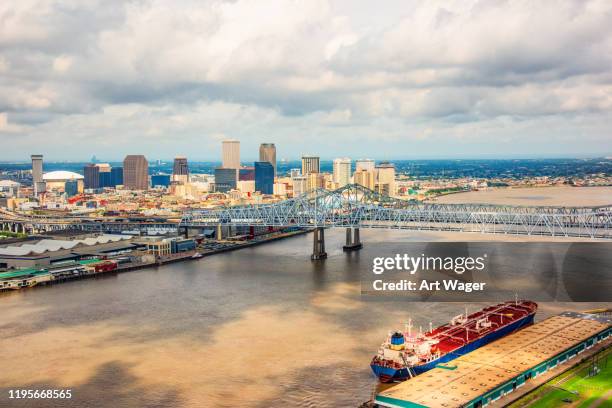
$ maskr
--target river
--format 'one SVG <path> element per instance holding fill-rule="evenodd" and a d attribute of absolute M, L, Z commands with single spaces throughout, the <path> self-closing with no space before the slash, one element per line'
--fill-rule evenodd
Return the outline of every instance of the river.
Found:
<path fill-rule="evenodd" d="M 326 235 L 329 258 L 322 262 L 309 261 L 312 235 L 304 235 L 189 262 L 0 295 L 0 347 L 3 357 L 0 373 L 0 407 L 35 407 L 354 407 L 371 397 L 377 383 L 369 368 L 370 359 L 389 330 L 402 327 L 409 315 L 420 325 L 438 324 L 463 311 L 463 304 L 384 301 L 367 301 L 360 296 L 359 270 L 370 266 L 372 257 L 385 253 L 401 252 L 402 242 L 466 238 L 462 235 L 389 231 L 362 231 L 364 250 L 351 254 L 342 253 L 344 230 L 327 230 Z M 8 400 L 8 389 L 72 389 L 72 400 Z M 538 319 L 565 310 L 584 310 L 594 304 L 541 304 Z M 474 311 L 480 305 L 470 304 Z"/>

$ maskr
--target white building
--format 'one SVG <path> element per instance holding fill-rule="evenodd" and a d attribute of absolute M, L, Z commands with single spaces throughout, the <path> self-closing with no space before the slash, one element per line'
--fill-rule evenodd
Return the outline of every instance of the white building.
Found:
<path fill-rule="evenodd" d="M 396 192 L 395 183 L 395 166 L 391 163 L 387 162 L 383 162 L 378 165 L 375 168 L 376 175 L 375 188 L 376 191 L 384 195 L 395 196 Z"/>
<path fill-rule="evenodd" d="M 362 170 L 369 171 L 374 171 L 375 167 L 375 161 L 371 159 L 360 159 L 356 161 L 356 171 Z"/>
<path fill-rule="evenodd" d="M 342 187 L 350 183 L 351 175 L 351 158 L 338 158 L 333 161 L 333 180 L 337 187 Z"/>
<path fill-rule="evenodd" d="M 305 176 L 297 176 L 292 178 L 293 188 L 293 196 L 296 197 L 306 192 L 307 190 L 308 182 L 308 178 Z"/>

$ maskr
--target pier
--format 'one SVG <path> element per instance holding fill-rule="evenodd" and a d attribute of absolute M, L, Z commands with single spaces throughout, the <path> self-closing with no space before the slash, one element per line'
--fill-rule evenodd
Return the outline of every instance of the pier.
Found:
<path fill-rule="evenodd" d="M 392 387 L 376 395 L 373 406 L 392 408 L 455 407 L 478 408 L 487 406 L 496 407 L 503 406 L 525 393 L 516 391 L 522 388 L 526 391 L 534 382 L 539 386 L 542 378 L 547 379 L 546 374 L 564 364 L 569 368 L 580 362 L 580 358 L 592 354 L 600 348 L 609 347 L 612 342 L 612 318 L 591 314 L 567 312 L 552 317 L 491 343 L 452 361 L 452 367 L 437 367 L 421 375 Z"/>

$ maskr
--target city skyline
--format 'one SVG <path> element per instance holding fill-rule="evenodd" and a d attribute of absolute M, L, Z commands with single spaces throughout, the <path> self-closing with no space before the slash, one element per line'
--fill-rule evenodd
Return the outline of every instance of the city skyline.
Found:
<path fill-rule="evenodd" d="M 256 6 L 245 1 L 193 2 L 186 0 L 175 8 L 153 1 L 137 2 L 66 3 L 62 0 L 51 3 L 28 1 L 0 6 L 0 136 L 2 161 L 26 158 L 35 145 L 50 160 L 73 160 L 94 154 L 106 160 L 119 160 L 116 151 L 168 158 L 187 153 L 193 161 L 217 159 L 220 139 L 240 139 L 247 160 L 256 160 L 259 143 L 275 142 L 279 158 L 296 158 L 308 153 L 321 154 L 321 158 L 373 156 L 378 159 L 611 156 L 609 124 L 612 120 L 612 27 L 608 22 L 612 7 L 609 2 L 565 0 L 553 3 L 505 2 L 389 1 L 383 8 L 371 2 L 266 0 Z"/>

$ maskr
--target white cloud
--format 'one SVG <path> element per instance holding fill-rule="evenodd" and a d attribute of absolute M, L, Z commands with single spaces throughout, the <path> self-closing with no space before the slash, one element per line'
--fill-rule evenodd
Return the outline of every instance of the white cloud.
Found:
<path fill-rule="evenodd" d="M 401 154 L 414 151 L 413 141 L 426 153 L 437 153 L 442 143 L 469 143 L 481 137 L 513 141 L 518 148 L 525 132 L 542 147 L 571 132 L 590 142 L 579 148 L 599 152 L 609 149 L 608 124 L 612 116 L 612 4 L 605 0 L 544 2 L 472 0 L 465 2 L 431 1 L 390 1 L 385 7 L 365 1 L 289 0 L 182 1 L 170 3 L 155 0 L 82 2 L 70 0 L 27 0 L 0 4 L 0 112 L 7 112 L 13 128 L 29 132 L 25 140 L 62 143 L 67 137 L 74 142 L 59 151 L 81 156 L 84 149 L 103 149 L 109 145 L 138 147 L 143 137 L 155 143 L 150 150 L 163 156 L 172 143 L 201 146 L 198 157 L 217 157 L 217 135 L 288 143 L 289 157 L 300 154 L 302 136 L 328 149 L 341 149 L 352 136 L 366 153 L 381 148 L 376 139 L 401 144 L 391 151 Z M 493 145 L 474 144 L 475 153 L 490 153 Z M 4 153 L 26 155 L 28 146 L 22 145 Z M 0 133 L 7 132 L 6 115 Z M 567 143 L 567 154 L 572 154 L 571 144 Z"/>

